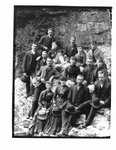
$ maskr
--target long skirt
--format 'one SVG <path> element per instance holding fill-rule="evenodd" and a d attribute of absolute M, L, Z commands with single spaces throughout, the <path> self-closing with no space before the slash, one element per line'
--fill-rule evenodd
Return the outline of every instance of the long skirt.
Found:
<path fill-rule="evenodd" d="M 44 132 L 44 129 L 47 122 L 47 118 L 46 120 L 41 120 L 37 119 L 33 122 L 32 122 L 29 128 L 29 133 L 32 135 L 34 135 L 34 133 L 39 134 L 40 132 Z"/>
<path fill-rule="evenodd" d="M 49 135 L 53 134 L 54 135 L 59 132 L 60 132 L 62 124 L 61 114 L 60 116 L 55 116 L 51 115 L 47 122 L 46 127 L 45 125 L 44 133 L 48 134 Z"/>

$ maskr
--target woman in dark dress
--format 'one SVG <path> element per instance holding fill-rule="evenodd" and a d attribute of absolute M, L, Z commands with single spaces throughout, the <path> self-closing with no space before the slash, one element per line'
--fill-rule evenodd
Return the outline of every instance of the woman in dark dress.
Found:
<path fill-rule="evenodd" d="M 45 132 L 48 136 L 52 136 L 59 132 L 61 128 L 62 123 L 61 120 L 61 113 L 64 108 L 65 108 L 66 104 L 67 97 L 69 92 L 69 88 L 66 84 L 66 78 L 62 76 L 60 78 L 60 83 L 56 88 L 54 93 L 53 102 L 53 107 L 51 113 L 51 115 L 46 125 Z"/>
<path fill-rule="evenodd" d="M 41 136 L 45 133 L 42 132 L 44 132 L 44 128 L 50 115 L 50 111 L 52 103 L 53 97 L 53 92 L 51 90 L 51 86 L 52 88 L 51 82 L 47 81 L 46 84 L 46 90 L 42 91 L 40 95 L 39 100 L 38 102 L 39 106 L 35 113 L 34 117 L 29 127 L 29 133 L 30 135 L 34 135 L 34 131 L 35 133 L 39 133 L 40 137 Z"/>

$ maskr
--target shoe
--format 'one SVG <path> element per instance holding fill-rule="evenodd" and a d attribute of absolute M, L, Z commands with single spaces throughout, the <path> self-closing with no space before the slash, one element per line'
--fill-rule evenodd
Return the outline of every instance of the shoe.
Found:
<path fill-rule="evenodd" d="M 44 136 L 44 133 L 42 132 L 40 132 L 38 136 Z"/>
<path fill-rule="evenodd" d="M 62 130 L 56 134 L 58 135 L 56 136 L 61 136 L 63 134 L 63 130 Z"/>
<path fill-rule="evenodd" d="M 33 135 L 28 132 L 27 134 L 26 132 L 26 136 L 29 137 L 33 137 Z"/>
<path fill-rule="evenodd" d="M 78 129 L 82 129 L 87 127 L 87 124 L 85 123 L 83 124 L 81 124 L 78 128 Z"/>

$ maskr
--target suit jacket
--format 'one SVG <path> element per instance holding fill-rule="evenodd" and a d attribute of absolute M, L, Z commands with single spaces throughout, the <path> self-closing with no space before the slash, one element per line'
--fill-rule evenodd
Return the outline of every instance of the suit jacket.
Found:
<path fill-rule="evenodd" d="M 31 51 L 28 51 L 25 55 L 23 63 L 23 71 L 26 72 L 26 73 L 31 71 L 31 69 L 35 70 L 37 62 L 36 63 L 36 59 L 39 55 L 37 52 L 33 55 Z"/>
<path fill-rule="evenodd" d="M 71 80 L 75 82 L 77 75 L 80 74 L 80 70 L 79 67 L 75 66 L 77 65 L 71 66 L 71 65 L 67 67 L 66 67 L 63 72 L 62 75 L 66 77 L 68 79 L 66 80 Z"/>
<path fill-rule="evenodd" d="M 64 55 L 67 55 L 69 57 L 74 56 L 78 53 L 77 46 L 75 43 L 74 46 L 71 46 L 71 45 L 65 48 L 64 53 Z"/>
<path fill-rule="evenodd" d="M 52 42 L 56 41 L 55 40 L 53 37 L 51 38 L 47 35 L 43 36 L 42 36 L 39 41 L 38 44 L 43 50 L 44 48 L 43 49 L 44 46 L 48 47 L 48 50 L 50 50 L 52 46 Z"/>
<path fill-rule="evenodd" d="M 37 75 L 38 76 L 41 78 L 44 78 L 45 81 L 48 81 L 49 80 L 51 76 L 58 77 L 60 77 L 60 73 L 54 68 L 52 67 L 48 70 L 47 66 L 42 66 L 38 72 Z"/>
<path fill-rule="evenodd" d="M 111 98 L 111 85 L 110 81 L 105 80 L 105 81 L 102 88 L 101 87 L 100 82 L 98 81 L 95 82 L 95 90 L 93 94 L 93 100 L 95 96 L 96 97 L 100 100 L 103 100 L 104 101 L 106 106 L 110 106 Z"/>
<path fill-rule="evenodd" d="M 86 54 L 83 50 L 79 55 L 79 53 L 75 55 L 76 59 L 82 64 L 83 67 L 86 63 Z"/>
<path fill-rule="evenodd" d="M 70 103 L 77 107 L 78 106 L 84 102 L 90 99 L 90 94 L 88 88 L 82 84 L 79 90 L 77 90 L 77 85 L 76 85 L 72 87 L 71 87 L 68 95 L 68 99 L 69 103 Z"/>
<path fill-rule="evenodd" d="M 85 54 L 87 54 L 87 58 L 95 60 L 93 61 L 96 62 L 96 58 L 97 60 L 100 56 L 101 57 L 103 58 L 103 54 L 102 51 L 97 48 L 96 48 L 94 52 L 93 52 L 91 48 L 89 51 Z"/>
<path fill-rule="evenodd" d="M 91 84 L 93 81 L 93 73 L 95 69 L 95 67 L 93 65 L 90 69 L 87 65 L 87 67 L 85 67 L 83 73 L 82 73 L 84 77 L 84 78 L 87 82 L 87 85 Z"/>

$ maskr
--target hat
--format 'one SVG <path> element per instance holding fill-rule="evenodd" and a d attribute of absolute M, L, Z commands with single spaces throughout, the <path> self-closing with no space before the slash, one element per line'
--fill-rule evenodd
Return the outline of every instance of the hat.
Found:
<path fill-rule="evenodd" d="M 72 114 L 76 113 L 76 109 L 75 108 L 72 104 L 68 103 L 66 108 L 65 111 Z"/>
<path fill-rule="evenodd" d="M 25 75 L 24 75 L 21 77 L 21 81 L 25 83 L 26 83 L 30 81 L 30 77 Z"/>
<path fill-rule="evenodd" d="M 98 98 L 94 98 L 90 104 L 91 106 L 97 109 L 100 108 L 101 104 L 98 102 L 100 102 Z"/>
<path fill-rule="evenodd" d="M 59 107 L 55 106 L 52 108 L 52 115 L 55 116 L 60 116 L 61 114 L 61 109 Z"/>
<path fill-rule="evenodd" d="M 48 116 L 48 113 L 47 113 L 45 108 L 44 108 L 40 110 L 39 110 L 37 118 L 40 120 L 46 120 Z"/>

